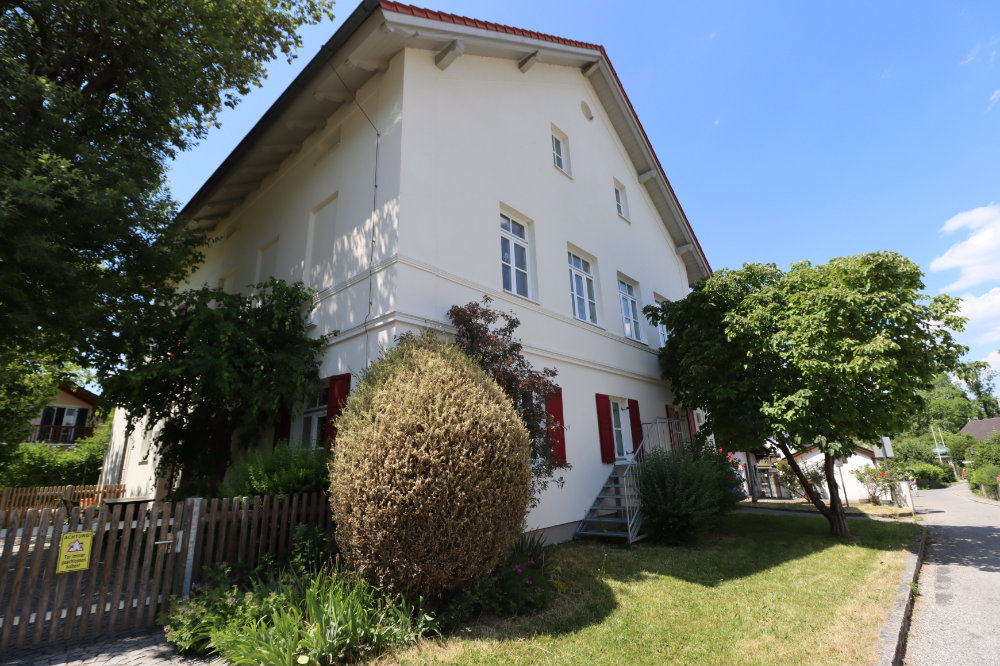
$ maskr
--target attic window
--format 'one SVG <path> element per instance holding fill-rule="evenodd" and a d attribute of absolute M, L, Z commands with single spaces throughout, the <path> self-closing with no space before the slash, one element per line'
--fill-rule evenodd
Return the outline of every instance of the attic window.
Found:
<path fill-rule="evenodd" d="M 567 175 L 570 175 L 570 167 L 568 137 L 552 124 L 552 132 L 551 136 L 553 163 L 555 167 Z"/>

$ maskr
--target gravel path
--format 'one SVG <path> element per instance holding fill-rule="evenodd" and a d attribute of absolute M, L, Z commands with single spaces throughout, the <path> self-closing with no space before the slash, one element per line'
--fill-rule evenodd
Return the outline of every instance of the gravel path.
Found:
<path fill-rule="evenodd" d="M 974 496 L 964 483 L 944 489 L 921 490 L 915 500 L 918 514 L 930 528 L 930 544 L 919 578 L 919 595 L 916 600 L 904 663 L 911 666 L 1000 664 L 1000 504 Z"/>
<path fill-rule="evenodd" d="M 12 650 L 0 654 L 0 663 L 9 666 L 29 665 L 33 666 L 70 664 L 71 665 L 140 666 L 148 664 L 199 665 L 203 666 L 213 661 L 196 658 L 186 658 L 178 655 L 166 641 L 162 633 L 155 633 L 86 642 L 52 644 Z"/>

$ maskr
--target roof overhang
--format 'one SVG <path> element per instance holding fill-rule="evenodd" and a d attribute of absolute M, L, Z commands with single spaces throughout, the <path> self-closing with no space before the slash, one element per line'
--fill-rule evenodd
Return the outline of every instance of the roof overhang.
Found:
<path fill-rule="evenodd" d="M 513 60 L 526 73 L 537 62 L 581 69 L 604 106 L 642 184 L 646 188 L 685 266 L 689 285 L 711 274 L 711 269 L 603 47 L 448 14 L 424 10 L 386 0 L 364 0 L 183 209 L 180 215 L 197 227 L 210 230 L 232 215 L 267 176 L 279 170 L 286 160 L 300 150 L 307 138 L 326 129 L 327 122 L 372 76 L 386 69 L 393 56 L 406 47 L 435 52 L 437 65 L 443 69 L 464 54 Z"/>

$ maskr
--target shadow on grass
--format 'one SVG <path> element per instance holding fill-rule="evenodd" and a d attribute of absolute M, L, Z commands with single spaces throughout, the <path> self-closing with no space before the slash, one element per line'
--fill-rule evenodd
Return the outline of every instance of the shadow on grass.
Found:
<path fill-rule="evenodd" d="M 840 545 L 887 551 L 910 549 L 919 528 L 911 523 L 871 521 L 851 521 L 852 540 L 843 541 L 830 537 L 828 521 L 819 516 L 781 516 L 744 513 L 725 517 L 719 529 L 689 546 L 667 546 L 644 540 L 631 547 L 599 542 L 579 542 L 557 546 L 550 555 L 561 569 L 568 590 L 550 608 L 537 615 L 502 621 L 481 620 L 470 623 L 471 632 L 487 638 L 521 638 L 542 634 L 555 636 L 575 632 L 603 621 L 618 607 L 618 598 L 612 585 L 637 583 L 655 576 L 670 577 L 687 583 L 713 588 L 731 581 L 778 569 L 785 564 Z"/>

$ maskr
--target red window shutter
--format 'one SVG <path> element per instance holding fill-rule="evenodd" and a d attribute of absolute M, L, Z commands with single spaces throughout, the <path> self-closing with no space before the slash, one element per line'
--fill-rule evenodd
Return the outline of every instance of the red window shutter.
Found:
<path fill-rule="evenodd" d="M 668 430 L 670 435 L 671 445 L 674 453 L 678 452 L 680 448 L 680 440 L 677 419 L 677 412 L 673 405 L 665 405 L 668 420 Z"/>
<path fill-rule="evenodd" d="M 559 466 L 566 466 L 566 455 L 565 434 L 563 414 L 562 394 L 561 387 L 556 387 L 556 391 L 546 397 L 546 413 L 556 422 L 550 428 L 548 433 L 552 447 L 552 455 L 553 463 Z"/>
<path fill-rule="evenodd" d="M 337 432 L 336 421 L 342 411 L 351 387 L 351 377 L 349 373 L 331 376 L 328 395 L 326 429 L 325 438 L 327 451 L 329 450 Z"/>
<path fill-rule="evenodd" d="M 686 413 L 688 427 L 690 434 L 692 445 L 695 443 L 698 430 L 693 410 L 688 409 Z"/>
<path fill-rule="evenodd" d="M 640 415 L 638 401 L 630 399 L 627 401 L 629 414 L 631 435 L 633 446 L 633 452 L 637 451 L 642 443 L 643 439 L 642 425 Z"/>
<path fill-rule="evenodd" d="M 282 400 L 279 406 L 279 419 L 278 423 L 275 427 L 272 445 L 272 449 L 280 440 L 288 441 L 290 437 L 291 419 L 291 411 L 286 400 Z"/>
<path fill-rule="evenodd" d="M 614 437 L 612 423 L 610 400 L 608 395 L 600 394 L 596 394 L 596 401 L 601 458 L 603 463 L 615 463 L 615 456 Z"/>

